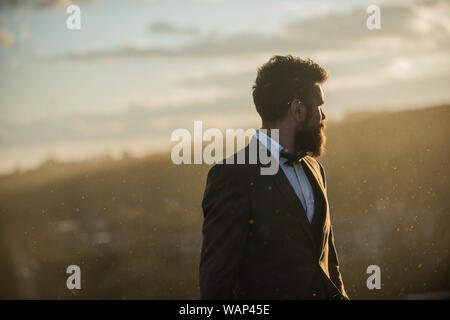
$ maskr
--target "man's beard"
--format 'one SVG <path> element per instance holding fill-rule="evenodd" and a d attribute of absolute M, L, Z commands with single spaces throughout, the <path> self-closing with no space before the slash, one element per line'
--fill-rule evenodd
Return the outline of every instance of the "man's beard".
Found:
<path fill-rule="evenodd" d="M 303 127 L 299 128 L 296 134 L 296 145 L 299 150 L 303 150 L 307 151 L 309 156 L 316 157 L 322 156 L 325 152 L 325 148 L 326 138 L 325 132 L 326 127 L 325 122 L 322 121 L 318 126 L 314 127 L 309 126 L 307 127 L 301 126 Z M 307 124 L 310 122 L 310 118 L 308 116 L 305 122 Z"/>

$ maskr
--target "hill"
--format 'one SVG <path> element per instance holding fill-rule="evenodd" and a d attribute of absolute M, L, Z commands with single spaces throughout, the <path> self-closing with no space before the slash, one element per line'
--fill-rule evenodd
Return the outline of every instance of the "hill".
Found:
<path fill-rule="evenodd" d="M 128 158 L 118 161 L 107 159 L 91 162 L 66 164 L 49 161 L 33 171 L 14 173 L 0 178 L 0 298 L 155 299 L 194 299 L 199 297 L 197 276 L 201 239 L 202 212 L 200 206 L 208 165 L 173 165 L 167 153 L 140 159 Z M 327 154 L 320 160 L 327 172 L 332 220 L 345 284 L 352 299 L 397 299 L 413 294 L 450 290 L 449 242 L 450 200 L 448 196 L 449 159 L 450 151 L 448 145 L 450 105 L 429 108 L 396 112 L 383 112 L 349 118 L 338 122 L 329 122 L 327 128 Z M 66 267 L 72 264 L 80 265 L 82 272 L 82 291 L 69 291 L 66 287 Z M 381 267 L 382 290 L 368 290 L 366 286 L 366 268 L 374 264 Z"/>

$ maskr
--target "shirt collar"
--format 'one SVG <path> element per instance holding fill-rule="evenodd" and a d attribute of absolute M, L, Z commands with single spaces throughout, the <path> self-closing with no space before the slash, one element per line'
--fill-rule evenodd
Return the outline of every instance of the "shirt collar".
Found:
<path fill-rule="evenodd" d="M 276 151 L 277 150 L 279 151 L 273 154 L 278 161 L 280 159 L 279 152 L 284 149 L 284 147 L 271 137 L 269 136 L 264 132 L 259 129 L 257 130 L 256 131 L 256 136 L 259 141 L 265 146 L 267 150 L 272 153 L 272 145 Z M 281 162 L 284 163 L 288 160 L 284 158 L 281 158 Z"/>

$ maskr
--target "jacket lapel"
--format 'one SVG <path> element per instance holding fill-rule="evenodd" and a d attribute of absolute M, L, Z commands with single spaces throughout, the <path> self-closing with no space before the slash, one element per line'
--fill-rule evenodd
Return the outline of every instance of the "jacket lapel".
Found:
<path fill-rule="evenodd" d="M 313 245 L 317 250 L 317 245 L 312 232 L 312 228 L 302 204 L 300 200 L 297 196 L 294 190 L 289 181 L 284 173 L 283 169 L 280 167 L 277 173 L 271 177 L 275 180 L 275 184 L 281 193 L 287 201 L 288 205 L 300 216 L 301 224 L 311 241 Z"/>
<path fill-rule="evenodd" d="M 320 252 L 322 251 L 324 244 L 328 215 L 328 203 L 326 197 L 326 192 L 323 186 L 323 181 L 319 171 L 319 174 L 306 159 L 302 159 L 301 162 L 304 170 L 309 179 L 314 192 L 315 200 L 315 217 L 321 218 L 319 222 L 320 223 L 321 237 L 321 242 Z"/>
<path fill-rule="evenodd" d="M 316 250 L 320 248 L 319 254 L 320 254 L 323 244 L 323 240 L 321 247 L 319 248 L 314 237 L 312 228 L 302 204 L 281 167 L 280 166 L 278 172 L 274 175 L 271 176 L 280 192 L 287 201 L 288 205 L 296 212 L 297 212 L 300 218 L 301 224 L 311 241 Z M 306 173 L 310 178 L 313 174 L 312 185 L 314 191 L 319 187 L 320 192 L 314 192 L 315 198 L 317 198 L 317 193 L 319 194 L 319 201 L 324 201 L 325 203 L 324 196 L 325 192 L 322 186 L 318 181 L 322 181 L 317 175 L 315 171 L 307 161 L 303 157 L 298 163 L 304 162 L 306 165 L 305 175 Z M 258 150 L 263 147 L 263 151 L 271 157 L 271 152 L 258 140 L 257 146 Z M 259 152 L 257 156 L 259 165 L 264 167 L 259 160 Z M 277 161 L 273 156 L 271 161 Z"/>

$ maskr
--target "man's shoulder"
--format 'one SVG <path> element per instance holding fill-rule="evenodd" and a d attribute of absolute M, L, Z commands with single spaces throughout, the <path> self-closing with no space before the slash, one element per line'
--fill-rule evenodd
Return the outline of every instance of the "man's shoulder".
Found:
<path fill-rule="evenodd" d="M 248 146 L 242 149 L 241 149 L 230 156 L 217 163 L 211 167 L 209 171 L 208 176 L 220 176 L 226 179 L 239 178 L 243 178 L 251 175 L 257 172 L 258 167 L 253 164 L 250 164 L 249 157 L 249 148 Z"/>
<path fill-rule="evenodd" d="M 323 169 L 323 167 L 321 163 L 315 158 L 311 156 L 308 155 L 304 157 L 304 158 L 309 164 L 319 171 L 320 171 L 322 167 L 322 171 Z"/>
<path fill-rule="evenodd" d="M 325 170 L 323 166 L 316 158 L 309 156 L 305 156 L 304 158 L 313 168 L 317 173 L 321 175 L 324 183 L 325 189 L 326 187 L 326 177 Z"/>

